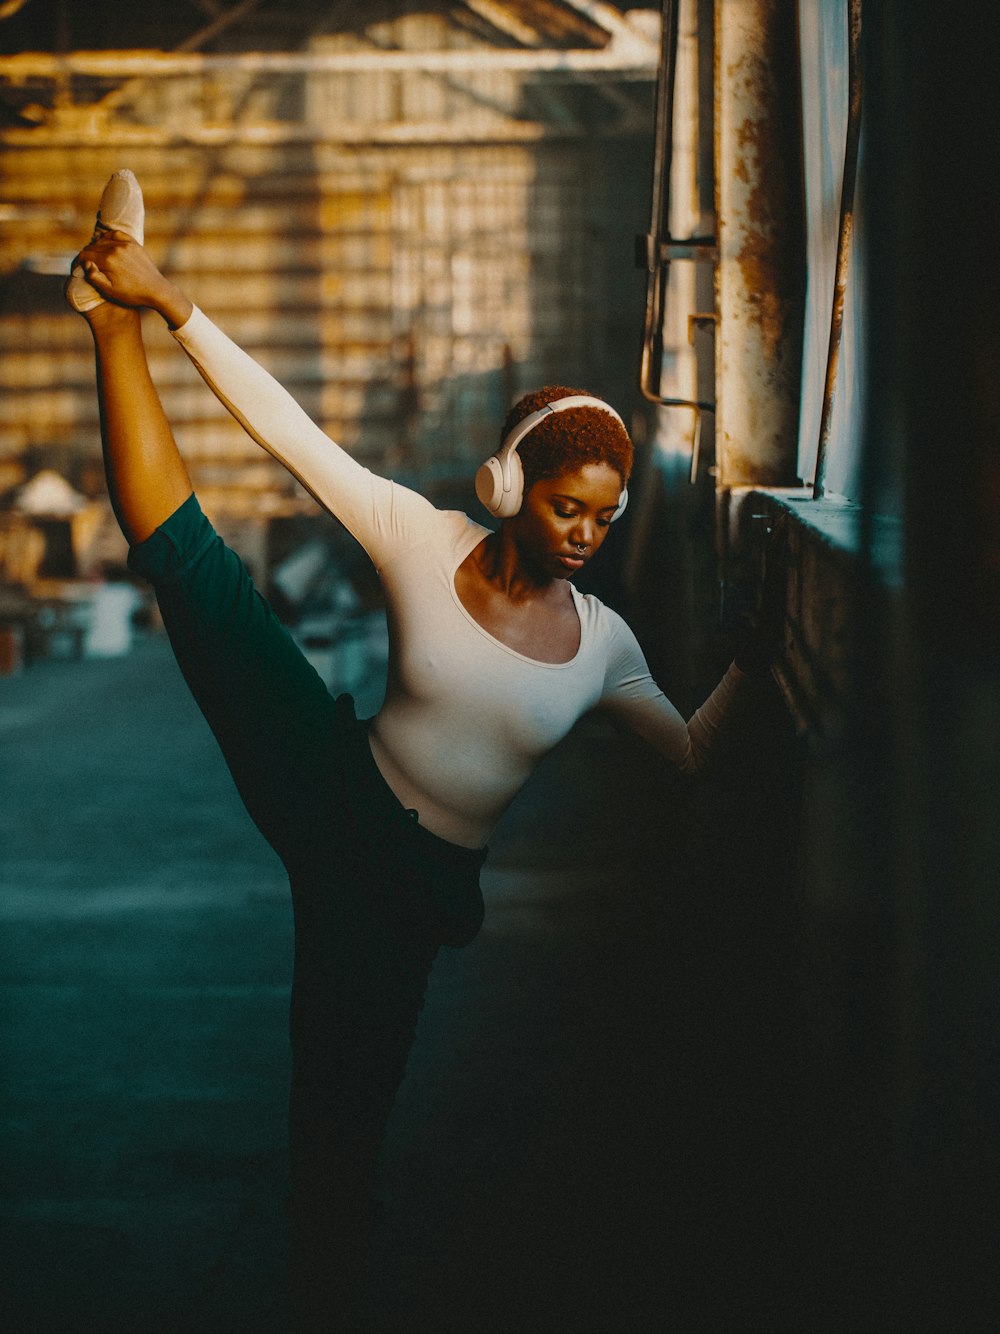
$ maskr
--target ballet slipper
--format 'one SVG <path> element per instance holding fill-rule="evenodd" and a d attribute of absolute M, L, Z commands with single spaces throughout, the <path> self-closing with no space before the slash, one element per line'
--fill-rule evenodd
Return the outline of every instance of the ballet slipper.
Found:
<path fill-rule="evenodd" d="M 104 189 L 96 218 L 94 237 L 104 230 L 121 231 L 140 244 L 144 241 L 144 203 L 141 189 L 135 176 L 128 168 L 113 172 Z M 75 264 L 65 288 L 66 298 L 70 305 L 80 313 L 85 313 L 106 300 L 87 280 L 82 266 Z"/>

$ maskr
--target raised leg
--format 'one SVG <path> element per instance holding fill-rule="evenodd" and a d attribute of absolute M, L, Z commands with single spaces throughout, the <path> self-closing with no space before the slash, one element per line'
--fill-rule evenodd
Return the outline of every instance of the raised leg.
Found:
<path fill-rule="evenodd" d="M 104 302 L 86 314 L 94 338 L 103 448 L 112 505 L 125 537 L 132 545 L 150 536 L 192 493 L 192 484 L 149 372 L 138 312 Z"/>

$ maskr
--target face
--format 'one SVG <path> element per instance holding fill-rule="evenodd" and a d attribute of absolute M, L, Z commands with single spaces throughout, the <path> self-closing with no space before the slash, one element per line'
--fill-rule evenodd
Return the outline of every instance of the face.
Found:
<path fill-rule="evenodd" d="M 619 474 L 609 463 L 587 463 L 577 471 L 556 478 L 539 480 L 528 491 L 518 515 L 508 523 L 522 558 L 540 573 L 552 578 L 568 578 L 584 566 L 602 545 L 619 501 L 622 485 Z"/>

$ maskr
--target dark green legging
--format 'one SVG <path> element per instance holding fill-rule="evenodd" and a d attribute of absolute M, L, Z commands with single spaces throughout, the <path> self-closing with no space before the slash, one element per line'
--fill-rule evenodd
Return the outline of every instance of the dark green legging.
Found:
<path fill-rule="evenodd" d="M 462 945 L 474 938 L 484 916 L 478 876 L 486 853 L 454 846 L 428 833 L 387 787 L 372 760 L 365 723 L 356 719 L 350 696 L 334 699 L 255 587 L 241 559 L 217 536 L 192 495 L 148 540 L 131 550 L 130 566 L 151 581 L 179 665 L 222 750 L 247 810 L 288 870 L 294 911 L 295 947 L 290 1027 L 293 1057 L 290 1120 L 293 1297 L 300 1330 L 355 1328 L 372 1217 L 375 1164 L 395 1094 L 402 1079 L 431 965 L 441 944 Z"/>

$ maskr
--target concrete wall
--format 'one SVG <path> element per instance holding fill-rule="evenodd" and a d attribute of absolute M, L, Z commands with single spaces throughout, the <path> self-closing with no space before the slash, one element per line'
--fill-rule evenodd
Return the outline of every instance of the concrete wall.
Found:
<path fill-rule="evenodd" d="M 865 150 L 858 187 L 867 213 L 867 262 L 860 277 L 870 328 L 850 429 L 859 441 L 856 502 L 814 501 L 810 491 L 725 490 L 716 530 L 670 454 L 661 457 L 638 586 L 655 594 L 660 656 L 687 687 L 692 665 L 669 632 L 680 608 L 724 655 L 736 639 L 730 613 L 757 596 L 767 520 L 782 515 L 785 622 L 777 672 L 756 690 L 725 773 L 701 794 L 691 815 L 690 851 L 708 906 L 681 905 L 701 932 L 699 968 L 714 969 L 716 1012 L 703 1028 L 706 1047 L 721 1049 L 719 1091 L 732 1113 L 719 1135 L 719 1156 L 731 1165 L 719 1188 L 719 1214 L 751 1243 L 761 1308 L 748 1318 L 753 1327 L 814 1331 L 985 1328 L 995 1323 L 1000 1296 L 992 1255 L 1000 1197 L 996 1055 L 1000 968 L 998 728 L 1000 692 L 996 362 L 998 353 L 996 203 L 989 186 L 997 99 L 988 50 L 974 26 L 942 23 L 940 7 L 921 2 L 864 7 Z M 714 537 L 718 597 L 692 595 L 693 578 L 674 573 L 665 551 L 692 569 Z M 721 337 L 741 341 L 733 308 L 720 310 Z M 705 666 L 689 700 L 711 687 L 713 672 Z M 770 1165 L 755 1184 L 751 1175 L 762 1154 Z M 746 1253 L 732 1242 L 732 1276 Z M 732 154 L 718 162 L 720 172 L 740 167 Z M 719 61 L 718 78 L 732 77 L 732 62 Z M 730 1327 L 749 1323 L 743 1308 Z"/>

